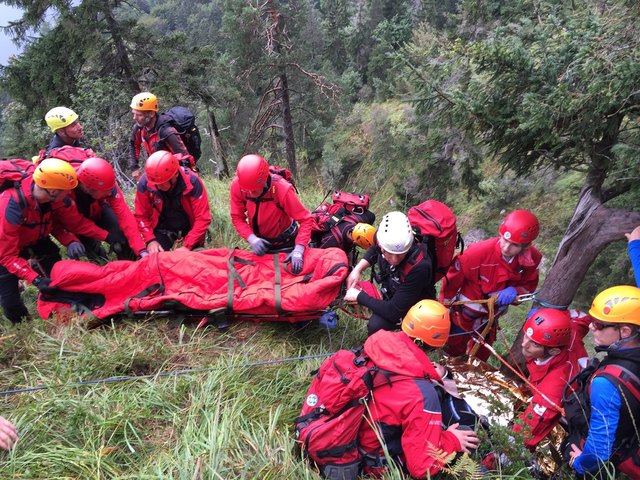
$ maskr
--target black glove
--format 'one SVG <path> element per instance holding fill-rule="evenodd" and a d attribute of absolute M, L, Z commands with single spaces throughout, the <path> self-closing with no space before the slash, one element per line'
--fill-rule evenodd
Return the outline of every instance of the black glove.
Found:
<path fill-rule="evenodd" d="M 43 293 L 47 293 L 55 290 L 55 288 L 50 287 L 51 279 L 42 275 L 35 278 L 32 283 L 39 291 Z"/>
<path fill-rule="evenodd" d="M 108 234 L 106 238 L 106 242 L 112 245 L 116 243 L 126 243 L 127 241 L 125 237 L 122 232 L 118 231 L 114 231 L 112 232 L 108 232 Z"/>
<path fill-rule="evenodd" d="M 88 256 L 93 260 L 108 260 L 109 259 L 108 254 L 101 242 L 97 242 L 93 247 Z"/>
<path fill-rule="evenodd" d="M 86 255 L 86 250 L 84 246 L 81 242 L 76 242 L 74 241 L 67 246 L 67 254 L 70 259 L 78 259 L 81 257 Z"/>

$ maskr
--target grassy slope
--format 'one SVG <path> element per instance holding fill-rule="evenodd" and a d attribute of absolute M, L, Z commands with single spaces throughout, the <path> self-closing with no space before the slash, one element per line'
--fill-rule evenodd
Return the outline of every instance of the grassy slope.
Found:
<path fill-rule="evenodd" d="M 327 331 L 314 324 L 298 331 L 286 324 L 237 322 L 224 334 L 213 328 L 195 333 L 193 325 L 176 327 L 174 319 L 152 319 L 142 322 L 124 321 L 89 332 L 78 326 L 58 326 L 38 319 L 14 329 L 5 323 L 2 330 L 11 337 L 0 340 L 0 390 L 47 384 L 50 389 L 1 397 L 0 413 L 16 422 L 22 438 L 11 454 L 0 454 L 0 478 L 177 478 L 181 479 L 274 478 L 318 478 L 292 455 L 291 420 L 296 416 L 309 383 L 309 372 L 320 364 L 320 358 L 257 366 L 250 363 L 329 352 L 360 344 L 367 336 L 364 322 L 342 317 L 337 330 Z M 212 246 L 243 245 L 231 227 L 227 209 L 227 182 L 207 181 L 214 218 Z M 74 382 L 118 376 L 147 375 L 185 369 L 207 369 L 197 373 L 99 385 L 73 386 Z M 317 205 L 324 193 L 317 188 L 303 184 L 303 201 L 308 205 Z M 462 209 L 462 225 L 473 224 L 466 211 Z M 392 192 L 391 180 L 377 193 Z M 522 471 L 512 478 L 527 478 Z M 388 478 L 401 478 L 396 471 Z M 375 211 L 384 212 L 382 204 Z M 27 295 L 34 296 L 31 286 Z"/>
<path fill-rule="evenodd" d="M 0 414 L 16 422 L 22 438 L 13 453 L 0 455 L 0 478 L 317 478 L 314 473 L 293 457 L 290 422 L 297 414 L 310 379 L 309 372 L 319 366 L 321 359 L 300 360 L 265 366 L 245 366 L 252 363 L 329 352 L 361 343 L 366 336 L 364 321 L 344 321 L 331 333 L 313 324 L 299 331 L 287 324 L 238 322 L 224 334 L 213 328 L 195 333 L 193 324 L 180 327 L 174 319 L 150 319 L 143 322 L 123 321 L 89 332 L 78 326 L 59 326 L 38 319 L 13 329 L 5 321 L 1 329 L 8 337 L 0 339 L 0 390 L 47 385 L 49 389 L 0 397 Z M 227 208 L 227 182 L 207 180 L 214 220 L 211 246 L 244 245 L 231 226 Z M 143 380 L 102 385 L 72 386 L 74 382 L 128 375 L 153 375 Z M 185 375 L 154 378 L 153 374 L 188 369 L 206 370 Z M 316 189 L 302 197 L 308 205 L 318 204 L 324 193 Z M 33 286 L 28 288 L 26 298 L 35 314 Z"/>

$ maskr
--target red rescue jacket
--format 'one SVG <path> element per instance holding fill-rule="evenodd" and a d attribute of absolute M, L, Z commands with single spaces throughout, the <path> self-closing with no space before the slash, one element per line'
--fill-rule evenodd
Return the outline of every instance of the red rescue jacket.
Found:
<path fill-rule="evenodd" d="M 191 228 L 183 241 L 183 246 L 190 250 L 204 244 L 206 232 L 211 222 L 211 216 L 207 194 L 204 184 L 198 176 L 187 168 L 182 167 L 178 170 L 186 186 L 182 194 L 182 206 L 187 214 Z M 148 243 L 156 238 L 154 231 L 158 223 L 164 202 L 158 192 L 150 187 L 144 173 L 138 183 L 135 199 L 135 205 L 134 216 L 137 222 L 144 241 Z"/>
<path fill-rule="evenodd" d="M 109 196 L 100 200 L 93 200 L 89 207 L 89 214 L 88 218 L 93 221 L 98 220 L 102 214 L 103 205 L 108 205 L 113 211 L 118 221 L 120 228 L 126 237 L 132 250 L 138 254 L 145 249 L 145 245 L 143 241 L 135 219 L 132 212 L 125 200 L 124 195 L 120 188 L 117 185 L 113 187 Z M 72 241 L 77 241 L 76 237 L 58 226 L 54 226 L 53 235 L 64 244 L 68 244 Z M 74 189 L 69 196 L 77 203 L 77 198 Z"/>
<path fill-rule="evenodd" d="M 478 242 L 469 246 L 463 254 L 457 256 L 443 281 L 441 294 L 441 298 L 448 300 L 476 300 L 489 298 L 490 294 L 510 286 L 516 288 L 519 294 L 530 293 L 536 290 L 538 282 L 538 266 L 542 257 L 541 253 L 534 247 L 530 246 L 508 263 L 502 256 L 499 245 L 499 236 Z M 472 303 L 464 306 L 462 311 L 468 310 L 471 318 L 485 315 L 488 311 L 484 304 Z"/>
<path fill-rule="evenodd" d="M 441 380 L 426 354 L 403 332 L 392 332 L 381 330 L 368 338 L 364 346 L 365 353 L 379 368 L 399 374 L 425 378 L 382 385 L 374 390 L 369 406 L 376 429 L 381 433 L 390 455 L 399 458 L 414 478 L 426 478 L 427 474 L 433 475 L 442 469 L 442 465 L 435 458 L 435 452 L 442 450 L 445 456 L 461 450 L 461 446 L 454 434 L 443 430 L 440 404 L 437 392 L 429 379 Z M 359 435 L 360 445 L 368 459 L 385 456 L 378 435 L 367 422 L 363 422 Z"/>
<path fill-rule="evenodd" d="M 34 184 L 31 176 L 22 181 L 20 187 L 22 195 L 14 188 L 7 189 L 0 194 L 0 263 L 11 273 L 31 283 L 38 275 L 29 265 L 27 261 L 19 256 L 21 250 L 35 244 L 40 240 L 47 237 L 52 231 L 54 225 L 58 224 L 68 231 L 100 240 L 105 240 L 108 233 L 78 213 L 75 203 L 67 196 L 57 203 L 40 205 L 33 197 L 32 192 Z M 65 247 L 69 243 L 62 242 Z"/>
<path fill-rule="evenodd" d="M 230 213 L 233 225 L 239 234 L 246 240 L 252 233 L 267 240 L 277 238 L 290 227 L 293 221 L 298 221 L 299 229 L 295 243 L 302 246 L 306 247 L 309 242 L 314 222 L 309 210 L 302 204 L 297 195 L 293 186 L 278 175 L 271 174 L 271 185 L 268 192 L 263 196 L 259 202 L 252 201 L 248 193 L 242 190 L 237 177 L 233 179 L 230 188 Z"/>
<path fill-rule="evenodd" d="M 529 381 L 538 389 L 531 392 L 532 397 L 527 408 L 519 417 L 526 425 L 525 446 L 533 452 L 539 442 L 543 440 L 556 425 L 561 414 L 555 406 L 562 407 L 562 400 L 564 388 L 572 377 L 576 375 L 581 368 L 581 363 L 585 364 L 588 357 L 583 341 L 584 336 L 588 333 L 591 319 L 587 314 L 575 310 L 565 311 L 571 318 L 572 335 L 569 345 L 562 350 L 558 355 L 541 364 L 531 359 L 527 360 L 527 368 L 529 372 Z M 522 425 L 514 425 L 514 431 L 522 431 Z"/>

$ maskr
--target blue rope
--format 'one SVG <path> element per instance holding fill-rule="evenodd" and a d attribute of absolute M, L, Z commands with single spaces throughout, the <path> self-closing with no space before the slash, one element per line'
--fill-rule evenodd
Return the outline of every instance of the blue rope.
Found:
<path fill-rule="evenodd" d="M 557 305 L 534 298 L 533 302 L 538 304 L 545 308 L 549 308 L 561 310 L 565 310 L 569 308 L 569 304 L 565 305 Z"/>
<path fill-rule="evenodd" d="M 202 373 L 229 368 L 245 368 L 270 365 L 282 363 L 327 357 L 333 355 L 333 353 L 320 354 L 279 359 L 234 365 L 227 367 L 214 367 L 199 369 L 189 369 L 135 376 L 128 376 L 112 377 L 104 379 L 96 379 L 69 383 L 59 386 L 65 388 L 89 385 L 106 384 L 152 378 L 157 378 Z M 10 390 L 0 391 L 0 396 L 11 395 L 51 389 L 56 386 L 41 385 L 41 386 Z"/>

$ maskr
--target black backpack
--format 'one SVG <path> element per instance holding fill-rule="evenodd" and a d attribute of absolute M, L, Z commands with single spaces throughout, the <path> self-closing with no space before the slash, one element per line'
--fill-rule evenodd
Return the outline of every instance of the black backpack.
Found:
<path fill-rule="evenodd" d="M 564 460 L 568 463 L 571 458 L 572 444 L 581 445 L 588 435 L 590 426 L 589 421 L 591 417 L 590 384 L 595 376 L 603 377 L 610 381 L 619 392 L 623 400 L 623 408 L 628 409 L 628 415 L 632 420 L 637 417 L 637 413 L 640 406 L 640 379 L 633 369 L 634 360 L 630 359 L 622 364 L 612 361 L 607 357 L 601 362 L 597 359 L 592 360 L 592 364 L 582 370 L 568 382 L 564 389 L 563 396 L 563 404 L 565 412 L 563 422 L 569 434 L 562 442 L 561 451 Z M 621 463 L 632 456 L 636 465 L 640 465 L 640 447 L 637 434 L 637 428 L 633 423 L 629 425 L 625 424 L 619 426 L 623 431 L 616 432 L 615 447 L 610 460 L 616 464 Z"/>
<path fill-rule="evenodd" d="M 175 106 L 160 116 L 160 123 L 158 129 L 161 141 L 166 140 L 162 136 L 161 131 L 164 126 L 170 126 L 176 129 L 187 149 L 197 163 L 200 158 L 202 153 L 201 148 L 202 139 L 198 128 L 195 122 L 195 115 L 187 108 L 183 106 Z"/>

